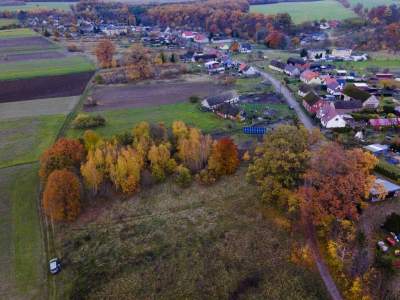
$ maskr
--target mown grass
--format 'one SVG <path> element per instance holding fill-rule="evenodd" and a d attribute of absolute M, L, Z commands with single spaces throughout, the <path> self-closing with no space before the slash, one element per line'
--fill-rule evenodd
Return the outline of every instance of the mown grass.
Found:
<path fill-rule="evenodd" d="M 1 6 L 0 7 L 0 11 L 18 11 L 22 10 L 26 11 L 41 10 L 45 9 L 48 10 L 55 9 L 65 11 L 70 11 L 70 5 L 74 5 L 76 3 L 72 2 L 26 2 L 26 4 L 24 5 Z"/>
<path fill-rule="evenodd" d="M 301 243 L 302 239 L 297 233 L 290 237 L 288 229 L 290 222 L 279 214 L 277 218 L 268 212 L 274 208 L 262 206 L 256 189 L 244 181 L 245 171 L 244 167 L 235 175 L 221 179 L 218 183 L 207 187 L 194 184 L 189 188 L 182 190 L 171 181 L 146 189 L 129 200 L 105 199 L 99 203 L 95 212 L 88 212 L 91 221 L 85 222 L 85 216 L 74 224 L 59 230 L 57 244 L 60 248 L 68 265 L 62 275 L 63 285 L 68 284 L 69 289 L 64 298 L 104 299 L 112 297 L 118 299 L 328 299 L 317 274 L 292 263 L 289 258 L 295 241 Z M 90 205 L 96 205 L 95 199 Z"/>
<path fill-rule="evenodd" d="M 350 10 L 345 8 L 336 1 L 332 0 L 321 0 L 323 1 L 301 2 L 294 2 L 270 4 L 258 5 L 251 5 L 249 11 L 261 13 L 268 15 L 272 15 L 280 13 L 287 13 L 291 16 L 294 23 L 299 24 L 303 22 L 325 19 L 330 20 L 336 19 L 341 20 L 357 16 Z"/>
<path fill-rule="evenodd" d="M 174 120 L 179 120 L 183 121 L 189 125 L 197 127 L 201 129 L 205 132 L 218 131 L 223 131 L 228 129 L 227 125 L 235 126 L 235 122 L 225 120 L 211 113 L 205 112 L 201 112 L 196 104 L 186 103 L 177 103 L 152 107 L 129 109 L 125 109 L 113 110 L 91 113 L 95 115 L 100 114 L 106 118 L 106 124 L 104 127 L 94 128 L 95 131 L 105 137 L 110 137 L 116 134 L 131 130 L 137 123 L 144 121 L 151 123 L 158 123 L 163 122 L 165 125 L 170 126 Z M 73 129 L 71 127 L 67 132 L 67 136 L 76 137 L 82 136 L 84 130 Z"/>
<path fill-rule="evenodd" d="M 0 121 L 0 168 L 2 168 L 19 164 L 37 161 L 44 150 L 53 143 L 65 119 L 65 115 L 51 115 L 49 116 L 29 117 L 13 119 L 3 120 Z"/>
<path fill-rule="evenodd" d="M 263 79 L 260 75 L 259 77 L 245 78 L 241 78 L 237 79 L 235 83 L 235 87 L 236 91 L 240 94 L 257 93 L 264 93 L 271 92 L 272 88 L 270 84 L 265 84 L 263 83 Z"/>
<path fill-rule="evenodd" d="M 367 72 L 369 68 L 371 69 L 375 68 L 381 70 L 381 71 L 385 69 L 394 70 L 400 70 L 400 59 L 372 59 L 370 60 L 358 62 L 337 62 L 333 63 L 339 68 L 342 68 L 348 70 L 352 70 L 361 73 L 361 74 Z"/>
<path fill-rule="evenodd" d="M 54 59 L 32 60 L 16 62 L 0 65 L 0 80 L 10 80 L 31 78 L 43 76 L 48 76 L 61 75 L 84 72 L 94 70 L 94 65 L 84 57 L 78 56 L 65 57 L 67 58 Z"/>
<path fill-rule="evenodd" d="M 19 38 L 26 37 L 39 36 L 39 34 L 32 30 L 27 28 L 18 28 L 20 29 L 15 29 L 1 30 L 0 33 L 0 39 L 7 38 Z"/>
<path fill-rule="evenodd" d="M 37 207 L 38 195 L 38 186 L 39 182 L 37 174 L 38 168 L 38 164 L 36 164 L 10 168 L 0 169 L 0 207 L 4 208 L 8 206 L 8 210 L 1 211 L 1 216 L 0 220 L 6 220 L 1 229 L 5 232 L 7 230 L 6 234 L 0 235 L 0 256 L 2 264 L 0 270 L 0 280 L 1 278 L 0 293 L 2 299 L 43 299 L 44 295 L 43 291 L 45 265 L 43 259 L 39 219 Z"/>

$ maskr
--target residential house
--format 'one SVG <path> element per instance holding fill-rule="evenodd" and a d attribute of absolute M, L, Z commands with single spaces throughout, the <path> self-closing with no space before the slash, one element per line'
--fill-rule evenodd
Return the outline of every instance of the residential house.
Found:
<path fill-rule="evenodd" d="M 223 73 L 225 70 L 225 69 L 221 64 L 220 62 L 213 60 L 212 61 L 206 62 L 204 65 L 206 69 L 210 75 L 213 74 Z"/>
<path fill-rule="evenodd" d="M 300 80 L 306 84 L 310 85 L 313 84 L 320 85 L 322 82 L 319 76 L 319 74 L 318 72 L 314 72 L 310 70 L 307 70 L 300 74 Z"/>
<path fill-rule="evenodd" d="M 239 108 L 237 106 L 230 103 L 225 102 L 220 105 L 216 107 L 215 112 L 218 115 L 226 119 L 237 119 L 240 112 Z"/>
<path fill-rule="evenodd" d="M 342 115 L 338 114 L 333 105 L 325 105 L 323 106 L 324 112 L 320 113 L 320 117 L 321 125 L 326 128 L 342 128 L 346 127 L 347 123 L 346 119 L 351 117 L 346 115 Z"/>
<path fill-rule="evenodd" d="M 293 57 L 289 57 L 287 60 L 287 64 L 295 66 L 307 64 L 306 63 L 302 58 Z"/>
<path fill-rule="evenodd" d="M 331 57 L 332 56 L 336 58 L 341 58 L 343 59 L 350 58 L 352 53 L 352 49 L 342 48 L 333 48 L 331 53 Z"/>
<path fill-rule="evenodd" d="M 280 61 L 275 60 L 271 60 L 270 65 L 269 63 L 269 68 L 276 71 L 281 72 L 281 73 L 284 72 L 285 66 L 286 66 L 285 63 L 284 63 Z"/>
<path fill-rule="evenodd" d="M 205 109 L 214 111 L 218 106 L 224 103 L 232 103 L 230 104 L 236 103 L 240 100 L 239 99 L 235 94 L 228 92 L 229 93 L 225 93 L 205 98 L 201 103 L 201 106 Z"/>
<path fill-rule="evenodd" d="M 206 35 L 202 34 L 195 34 L 194 39 L 193 37 L 194 42 L 202 44 L 207 43 L 209 42 L 209 38 Z"/>
<path fill-rule="evenodd" d="M 296 66 L 289 64 L 285 66 L 284 73 L 289 76 L 294 77 L 298 76 L 300 75 L 300 71 Z"/>
<path fill-rule="evenodd" d="M 362 103 L 363 108 L 370 109 L 376 109 L 379 105 L 379 101 L 376 97 L 375 95 L 372 95 L 365 91 L 356 87 L 356 86 L 352 84 L 347 84 L 343 90 L 344 100 L 348 101 L 352 99 L 361 101 Z"/>
<path fill-rule="evenodd" d="M 181 35 L 182 38 L 187 39 L 194 39 L 197 34 L 196 32 L 190 31 L 183 31 Z"/>
<path fill-rule="evenodd" d="M 258 74 L 257 70 L 251 66 L 245 64 L 241 64 L 239 67 L 239 73 L 240 73 L 246 76 L 254 76 Z"/>
<path fill-rule="evenodd" d="M 310 49 L 308 50 L 307 51 L 307 58 L 310 60 L 318 60 L 325 59 L 326 57 L 326 50 L 322 49 Z"/>
<path fill-rule="evenodd" d="M 372 144 L 362 147 L 376 156 L 383 155 L 381 154 L 385 154 L 389 151 L 389 147 L 388 145 L 378 144 Z"/>
<path fill-rule="evenodd" d="M 214 60 L 218 57 L 217 56 L 216 54 L 211 54 L 197 53 L 193 55 L 192 60 L 194 62 L 205 62 L 209 61 Z"/>
<path fill-rule="evenodd" d="M 339 98 L 340 97 L 342 93 L 341 93 L 343 86 L 338 82 L 336 80 L 329 82 L 327 85 L 327 92 L 331 95 L 336 96 L 334 97 Z"/>
<path fill-rule="evenodd" d="M 375 76 L 380 80 L 388 79 L 392 79 L 394 78 L 394 74 L 390 73 L 376 73 Z"/>
<path fill-rule="evenodd" d="M 363 61 L 367 61 L 368 59 L 368 55 L 366 54 L 353 54 L 351 58 L 352 58 L 352 60 L 356 62 Z"/>
<path fill-rule="evenodd" d="M 313 89 L 308 85 L 304 84 L 300 84 L 298 91 L 298 95 L 301 97 L 303 97 L 307 95 L 307 93 L 308 93 Z"/>
<path fill-rule="evenodd" d="M 324 102 L 319 95 L 318 95 L 313 91 L 312 91 L 307 94 L 307 95 L 303 97 L 303 102 L 302 102 L 304 107 L 309 113 L 313 115 L 317 113 L 323 104 Z"/>

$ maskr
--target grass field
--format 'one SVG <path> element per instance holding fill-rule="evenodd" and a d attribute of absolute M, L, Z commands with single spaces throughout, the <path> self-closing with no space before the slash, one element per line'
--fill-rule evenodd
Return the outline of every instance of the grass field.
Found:
<path fill-rule="evenodd" d="M 128 200 L 108 199 L 91 201 L 91 206 L 98 205 L 96 209 L 86 211 L 76 223 L 59 231 L 57 243 L 67 264 L 60 278 L 64 287 L 69 285 L 69 292 L 62 298 L 107 299 L 288 299 L 294 300 L 315 299 L 328 299 L 318 275 L 289 261 L 295 241 L 301 243 L 302 239 L 298 234 L 289 235 L 290 222 L 270 207 L 262 207 L 256 189 L 245 181 L 245 167 L 236 174 L 222 179 L 212 186 L 193 185 L 187 189 L 178 188 L 171 180 L 148 189 Z"/>
<path fill-rule="evenodd" d="M 253 12 L 264 13 L 262 14 L 271 15 L 281 13 L 286 13 L 290 14 L 294 23 L 298 24 L 304 22 L 324 19 L 328 20 L 337 19 L 341 20 L 357 16 L 350 10 L 345 8 L 334 0 L 321 0 L 323 1 L 309 2 L 300 2 L 282 3 L 259 5 L 254 5 L 250 6 L 250 11 Z"/>
<path fill-rule="evenodd" d="M 1 18 L 0 19 L 0 28 L 4 26 L 8 26 L 11 25 L 16 24 L 19 22 L 15 19 Z"/>
<path fill-rule="evenodd" d="M 390 5 L 395 4 L 399 5 L 399 1 L 397 0 L 348 0 L 352 7 L 360 3 L 365 7 L 368 8 L 374 7 L 382 5 Z"/>
<path fill-rule="evenodd" d="M 69 74 L 94 70 L 94 65 L 84 57 L 78 56 L 73 56 L 69 57 L 57 59 L 37 60 L 24 61 L 9 63 L 0 65 L 0 80 L 10 80 L 28 78 L 32 78 L 42 76 L 49 76 Z"/>
<path fill-rule="evenodd" d="M 59 10 L 68 11 L 70 10 L 70 5 L 76 4 L 73 2 L 33 2 L 29 3 L 29 2 L 25 4 L 27 5 L 6 6 L 0 6 L 0 11 L 21 11 L 19 10 L 29 11 L 43 9 L 52 10 L 50 9 L 55 9 Z"/>
<path fill-rule="evenodd" d="M 270 84 L 266 84 L 262 83 L 264 82 L 263 78 L 259 76 L 260 77 L 248 78 L 241 78 L 237 79 L 235 83 L 235 87 L 236 91 L 240 94 L 257 93 L 263 93 L 272 92 L 272 88 Z"/>
<path fill-rule="evenodd" d="M 44 299 L 44 295 L 43 290 L 45 282 L 45 263 L 44 261 L 37 207 L 38 187 L 37 164 L 3 169 L 0 169 L 0 250 L 0 299 Z"/>
<path fill-rule="evenodd" d="M 334 63 L 337 67 L 346 69 L 347 70 L 353 70 L 362 74 L 363 73 L 368 72 L 368 68 L 376 68 L 382 71 L 382 70 L 386 69 L 399 71 L 400 69 L 400 59 L 373 59 L 371 60 L 359 62 L 338 62 Z"/>
<path fill-rule="evenodd" d="M 18 28 L 20 29 L 15 29 L 1 30 L 0 33 L 0 39 L 9 38 L 17 38 L 28 37 L 39 36 L 39 34 L 32 30 L 27 28 Z"/>
<path fill-rule="evenodd" d="M 65 115 L 52 115 L 48 116 L 30 117 L 4 120 L 0 120 L 0 168 L 11 166 L 18 164 L 32 162 L 38 160 L 43 151 L 52 144 L 65 119 Z"/>
<path fill-rule="evenodd" d="M 217 130 L 226 131 L 228 125 L 235 125 L 234 121 L 229 121 L 222 119 L 211 113 L 201 112 L 198 108 L 196 104 L 186 103 L 178 103 L 151 107 L 131 109 L 112 110 L 100 112 L 101 115 L 105 117 L 106 121 L 106 126 L 94 129 L 95 131 L 105 137 L 111 137 L 111 136 L 125 131 L 129 131 L 137 124 L 142 121 L 147 121 L 150 123 L 156 123 L 163 122 L 168 126 L 170 126 L 174 120 L 181 120 L 185 122 L 189 125 L 197 127 L 206 132 Z M 78 137 L 82 135 L 84 131 L 75 129 L 69 129 L 66 135 L 73 137 Z M 99 113 L 89 113 L 95 115 Z"/>

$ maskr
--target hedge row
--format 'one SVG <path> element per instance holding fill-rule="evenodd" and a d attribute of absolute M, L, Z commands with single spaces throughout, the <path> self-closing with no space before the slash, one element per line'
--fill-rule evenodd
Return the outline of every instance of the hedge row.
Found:
<path fill-rule="evenodd" d="M 375 168 L 375 171 L 389 178 L 398 182 L 400 182 L 400 168 L 389 163 L 381 159 Z"/>

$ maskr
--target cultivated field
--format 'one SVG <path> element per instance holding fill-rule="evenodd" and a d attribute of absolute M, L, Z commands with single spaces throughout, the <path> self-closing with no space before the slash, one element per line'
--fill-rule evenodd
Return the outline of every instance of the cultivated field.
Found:
<path fill-rule="evenodd" d="M 22 10 L 27 11 L 37 10 L 44 9 L 48 10 L 55 9 L 59 10 L 68 11 L 70 10 L 70 6 L 76 4 L 73 2 L 26 2 L 26 4 L 24 5 L 10 5 L 12 6 L 6 5 L 4 6 L 0 5 L 0 11 L 18 11 Z"/>
<path fill-rule="evenodd" d="M 169 127 L 174 120 L 181 120 L 190 125 L 200 128 L 205 132 L 230 130 L 228 129 L 236 126 L 236 122 L 224 120 L 212 113 L 201 112 L 199 109 L 197 104 L 193 104 L 187 102 L 172 104 L 149 107 L 113 110 L 102 111 L 100 114 L 106 118 L 106 126 L 93 129 L 104 137 L 112 137 L 110 136 L 126 131 L 130 131 L 138 122 L 145 121 L 152 123 L 164 122 Z M 84 131 L 70 128 L 67 133 L 68 136 L 75 137 L 80 137 Z M 90 113 L 94 115 L 99 114 L 96 112 Z"/>
<path fill-rule="evenodd" d="M 65 115 L 59 114 L 61 115 L 42 116 L 0 120 L 0 168 L 11 166 L 18 164 L 33 162 L 38 160 L 43 151 L 53 143 L 65 119 Z"/>
<path fill-rule="evenodd" d="M 112 297 L 116 299 L 321 299 L 327 299 L 318 275 L 289 261 L 295 241 L 302 242 L 298 233 L 289 238 L 289 222 L 273 210 L 262 206 L 255 188 L 244 181 L 245 172 L 244 168 L 235 175 L 223 179 L 214 185 L 205 187 L 195 184 L 184 191 L 171 181 L 153 187 L 128 200 L 106 199 L 92 201 L 90 205 L 98 205 L 88 210 L 73 224 L 59 231 L 57 244 L 62 254 L 65 269 L 61 275 L 66 298 L 106 299 Z"/>
<path fill-rule="evenodd" d="M 268 15 L 280 13 L 286 13 L 290 14 L 294 23 L 298 24 L 307 21 L 311 21 L 324 19 L 329 20 L 336 19 L 340 20 L 349 18 L 357 16 L 350 10 L 345 8 L 336 1 L 334 0 L 320 0 L 322 1 L 304 2 L 298 2 L 282 3 L 259 5 L 253 5 L 249 8 L 251 12 L 255 12 L 262 13 Z"/>
<path fill-rule="evenodd" d="M 38 51 L 47 52 L 55 50 L 60 48 L 59 46 L 51 42 L 43 37 L 37 36 L 30 36 L 25 37 L 12 37 L 0 38 L 1 43 L 0 44 L 0 55 L 2 56 L 2 60 L 6 62 L 8 55 L 23 54 L 29 55 Z"/>
<path fill-rule="evenodd" d="M 45 291 L 46 266 L 40 230 L 38 211 L 37 205 L 38 201 L 38 187 L 37 164 L 23 166 L 3 169 L 0 169 L 0 250 L 0 299 L 44 299 L 45 295 Z"/>
<path fill-rule="evenodd" d="M 229 87 L 214 83 L 210 79 L 201 81 L 187 82 L 179 80 L 173 81 L 152 81 L 147 84 L 136 84 L 99 86 L 94 89 L 93 94 L 93 98 L 100 105 L 86 109 L 89 111 L 94 111 L 127 108 L 137 108 L 155 106 L 183 102 L 187 102 L 190 96 L 196 95 L 201 98 L 219 94 L 230 88 Z"/>

